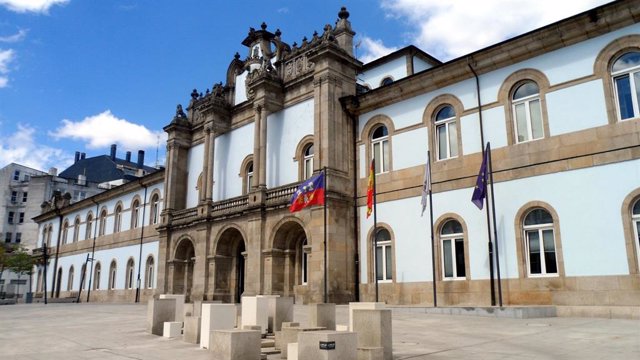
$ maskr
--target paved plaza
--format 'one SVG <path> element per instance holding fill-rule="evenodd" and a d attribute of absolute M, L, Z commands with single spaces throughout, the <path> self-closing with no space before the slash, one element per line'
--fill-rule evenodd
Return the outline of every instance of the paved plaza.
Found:
<path fill-rule="evenodd" d="M 394 359 L 640 359 L 640 321 L 590 318 L 555 318 L 519 319 L 393 312 L 393 341 Z M 0 306 L 0 359 L 26 360 L 31 359 L 63 360 L 76 359 L 209 359 L 211 354 L 179 339 L 169 339 L 145 333 L 146 305 L 126 304 L 32 304 Z M 347 306 L 337 306 L 337 322 L 344 325 L 348 322 Z M 294 318 L 302 324 L 306 324 L 306 307 L 296 305 Z M 271 355 L 268 359 L 278 359 L 280 355 Z"/>

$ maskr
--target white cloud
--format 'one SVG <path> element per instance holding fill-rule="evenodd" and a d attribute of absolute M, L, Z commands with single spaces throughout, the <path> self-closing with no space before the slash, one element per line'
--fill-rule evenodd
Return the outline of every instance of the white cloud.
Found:
<path fill-rule="evenodd" d="M 463 55 L 570 16 L 608 2 L 604 0 L 576 0 L 568 1 L 546 0 L 531 1 L 519 0 L 485 0 L 481 1 L 469 0 L 448 1 L 436 0 L 382 0 L 381 7 L 388 12 L 387 16 L 407 21 L 412 32 L 410 41 L 427 52 L 444 61 Z"/>
<path fill-rule="evenodd" d="M 381 57 L 398 50 L 398 47 L 386 47 L 380 39 L 374 39 L 364 36 L 358 43 L 358 47 L 362 49 L 362 54 L 356 54 L 361 62 L 366 63 Z"/>
<path fill-rule="evenodd" d="M 20 29 L 17 34 L 6 36 L 0 36 L 0 42 L 11 43 L 13 43 L 21 41 L 26 37 L 28 31 L 24 29 Z"/>
<path fill-rule="evenodd" d="M 72 156 L 61 149 L 51 147 L 39 144 L 34 137 L 36 129 L 28 125 L 18 124 L 16 132 L 7 136 L 0 136 L 0 167 L 13 162 L 17 163 L 41 170 L 47 170 L 51 167 L 56 167 L 59 169 L 65 168 L 71 164 Z"/>
<path fill-rule="evenodd" d="M 48 13 L 49 8 L 55 5 L 63 5 L 69 2 L 71 0 L 0 0 L 0 6 L 3 6 L 10 10 L 15 12 L 22 13 L 30 12 L 44 14 Z"/>
<path fill-rule="evenodd" d="M 87 147 L 93 149 L 106 147 L 115 143 L 122 145 L 126 148 L 137 149 L 151 148 L 156 146 L 159 135 L 162 143 L 166 138 L 165 133 L 160 131 L 154 132 L 141 125 L 136 124 L 125 119 L 121 119 L 113 115 L 109 109 L 99 114 L 86 117 L 82 120 L 78 121 L 74 121 L 66 119 L 62 120 L 62 126 L 49 134 L 58 139 L 70 138 L 71 139 L 85 141 Z"/>
<path fill-rule="evenodd" d="M 7 75 L 9 72 L 9 63 L 15 58 L 15 54 L 14 50 L 10 49 L 4 50 L 0 48 L 0 88 L 5 88 L 8 84 L 8 79 Z"/>

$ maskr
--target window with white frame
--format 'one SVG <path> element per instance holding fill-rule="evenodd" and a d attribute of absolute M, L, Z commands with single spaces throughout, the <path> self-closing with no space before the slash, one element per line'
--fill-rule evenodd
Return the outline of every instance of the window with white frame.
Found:
<path fill-rule="evenodd" d="M 463 229 L 460 223 L 455 220 L 449 220 L 441 227 L 440 236 L 442 255 L 442 269 L 443 279 L 463 279 L 466 277 L 465 264 L 464 241 Z"/>
<path fill-rule="evenodd" d="M 373 131 L 371 137 L 372 157 L 373 155 L 375 166 L 375 170 L 376 174 L 388 172 L 390 167 L 389 164 L 390 160 L 389 147 L 389 138 L 388 131 L 387 127 L 383 125 L 378 125 Z"/>
<path fill-rule="evenodd" d="M 131 208 L 131 228 L 134 229 L 138 227 L 139 219 L 140 201 L 137 199 L 133 201 Z"/>
<path fill-rule="evenodd" d="M 245 194 L 250 193 L 253 186 L 254 176 L 254 171 L 253 162 L 249 162 L 246 167 L 245 174 Z"/>
<path fill-rule="evenodd" d="M 391 237 L 389 231 L 383 228 L 379 228 L 376 237 L 377 240 L 375 246 L 375 276 L 378 281 L 391 281 L 393 277 L 393 254 L 391 241 Z"/>
<path fill-rule="evenodd" d="M 154 260 L 152 256 L 147 257 L 146 266 L 146 280 L 145 278 L 146 287 L 150 289 L 153 288 L 154 274 Z"/>
<path fill-rule="evenodd" d="M 101 264 L 98 262 L 95 266 L 94 273 L 94 284 L 93 286 L 95 290 L 99 290 L 100 288 L 101 267 Z"/>
<path fill-rule="evenodd" d="M 159 215 L 159 196 L 156 194 L 154 194 L 151 199 L 151 206 L 150 211 L 151 209 L 150 220 L 150 224 L 156 224 L 158 223 Z"/>
<path fill-rule="evenodd" d="M 111 262 L 109 274 L 109 284 L 108 288 L 111 289 L 115 289 L 116 285 L 116 274 L 117 266 L 115 260 Z"/>
<path fill-rule="evenodd" d="M 20 212 L 19 215 L 18 223 L 20 224 L 24 223 L 25 212 L 24 214 L 24 212 Z"/>
<path fill-rule="evenodd" d="M 620 120 L 640 117 L 640 52 L 636 51 L 632 51 L 622 55 L 613 63 L 611 71 L 615 90 L 616 103 L 618 111 L 618 115 Z"/>
<path fill-rule="evenodd" d="M 90 212 L 87 216 L 86 221 L 85 236 L 85 240 L 91 239 L 92 238 L 93 218 L 92 214 Z"/>
<path fill-rule="evenodd" d="M 11 194 L 11 203 L 15 203 L 17 202 L 18 192 L 16 191 L 12 191 Z"/>
<path fill-rule="evenodd" d="M 635 203 L 632 210 L 632 220 L 635 238 L 636 253 L 640 259 L 640 198 Z M 640 260 L 639 262 L 639 268 L 640 266 Z"/>
<path fill-rule="evenodd" d="M 114 233 L 120 232 L 121 231 L 122 213 L 122 209 L 121 205 L 117 205 L 114 211 Z"/>
<path fill-rule="evenodd" d="M 21 243 L 22 232 L 21 234 L 21 232 L 17 232 L 15 238 L 15 243 Z"/>
<path fill-rule="evenodd" d="M 442 160 L 457 157 L 458 155 L 458 144 L 456 122 L 456 114 L 454 108 L 450 105 L 445 105 L 438 110 L 434 119 L 436 144 L 437 159 Z"/>
<path fill-rule="evenodd" d="M 539 87 L 535 82 L 528 80 L 518 85 L 513 93 L 512 100 L 512 106 L 515 125 L 515 138 L 517 143 L 538 139 L 544 137 L 543 120 L 542 118 L 541 103 Z"/>
<path fill-rule="evenodd" d="M 64 244 L 68 243 L 67 242 L 67 240 L 69 225 L 68 220 L 65 220 L 63 224 L 62 235 L 61 243 Z"/>
<path fill-rule="evenodd" d="M 15 212 L 11 211 L 9 212 L 8 213 L 8 222 L 9 224 L 13 224 L 15 219 L 14 220 L 15 216 Z"/>
<path fill-rule="evenodd" d="M 74 272 L 74 268 L 75 267 L 71 266 L 69 271 L 68 278 L 67 287 L 67 291 L 71 291 L 73 290 Z"/>
<path fill-rule="evenodd" d="M 27 202 L 28 198 L 28 192 L 23 192 L 22 201 L 23 203 Z"/>
<path fill-rule="evenodd" d="M 76 242 L 78 242 L 79 238 L 80 226 L 80 218 L 78 217 L 76 217 L 74 223 L 73 240 L 71 241 Z"/>
<path fill-rule="evenodd" d="M 526 216 L 523 225 L 525 244 L 527 259 L 527 268 L 529 276 L 535 276 L 554 275 L 558 273 L 556 254 L 556 249 L 553 222 L 553 218 L 549 212 L 541 208 L 531 210 Z"/>
<path fill-rule="evenodd" d="M 19 170 L 15 170 L 14 172 L 13 179 L 15 181 L 19 181 L 20 177 L 20 172 Z"/>
<path fill-rule="evenodd" d="M 314 148 L 313 144 L 308 144 L 310 145 L 305 146 L 303 154 L 303 180 L 309 179 L 312 176 L 314 168 L 313 160 L 314 158 Z"/>
<path fill-rule="evenodd" d="M 127 264 L 126 275 L 126 283 L 125 285 L 127 289 L 131 289 L 133 288 L 134 276 L 134 261 L 133 259 L 129 259 Z"/>
<path fill-rule="evenodd" d="M 105 209 L 104 208 L 100 214 L 99 223 L 99 234 L 100 236 L 105 235 L 106 226 L 107 214 L 107 210 Z"/>

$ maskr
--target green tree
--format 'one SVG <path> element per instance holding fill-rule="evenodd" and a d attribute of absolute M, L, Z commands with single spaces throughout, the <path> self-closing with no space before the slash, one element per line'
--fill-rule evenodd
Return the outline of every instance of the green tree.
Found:
<path fill-rule="evenodd" d="M 31 276 L 32 272 L 33 274 L 34 261 L 32 257 L 25 248 L 20 247 L 16 249 L 8 256 L 7 261 L 7 268 L 8 268 L 15 273 L 18 274 L 18 285 L 17 294 L 20 294 L 20 284 L 21 276 L 25 274 Z"/>

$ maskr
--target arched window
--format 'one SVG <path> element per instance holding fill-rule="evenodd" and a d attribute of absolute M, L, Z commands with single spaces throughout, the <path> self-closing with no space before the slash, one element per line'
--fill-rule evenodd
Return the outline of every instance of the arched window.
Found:
<path fill-rule="evenodd" d="M 544 137 L 544 131 L 541 107 L 540 92 L 538 85 L 534 81 L 528 80 L 521 83 L 516 86 L 512 96 L 512 107 L 514 121 L 515 137 L 517 143 L 538 139 Z"/>
<path fill-rule="evenodd" d="M 67 239 L 69 226 L 68 220 L 65 219 L 63 226 L 62 235 L 61 244 L 65 244 L 67 243 Z"/>
<path fill-rule="evenodd" d="M 120 232 L 121 230 L 122 216 L 122 207 L 119 203 L 115 208 L 114 213 L 114 233 Z"/>
<path fill-rule="evenodd" d="M 528 274 L 530 276 L 535 276 L 554 275 L 558 273 L 556 254 L 556 248 L 553 223 L 553 219 L 550 213 L 544 209 L 540 208 L 532 209 L 525 217 L 523 225 L 525 246 L 525 250 Z"/>
<path fill-rule="evenodd" d="M 99 236 L 105 235 L 107 218 L 107 209 L 103 209 L 100 214 L 99 221 Z"/>
<path fill-rule="evenodd" d="M 36 292 L 42 292 L 43 290 L 43 283 L 42 278 L 43 274 L 42 269 L 40 269 L 38 270 L 37 279 Z"/>
<path fill-rule="evenodd" d="M 153 225 L 158 223 L 159 215 L 159 196 L 158 194 L 154 194 L 151 198 L 150 207 L 150 225 Z"/>
<path fill-rule="evenodd" d="M 139 223 L 139 219 L 140 201 L 137 199 L 135 199 L 132 204 L 131 207 L 131 229 L 133 229 L 137 228 Z"/>
<path fill-rule="evenodd" d="M 388 131 L 387 127 L 383 125 L 379 125 L 372 131 L 371 136 L 372 155 L 374 159 L 375 164 L 375 168 L 376 174 L 387 172 L 389 171 L 389 140 Z"/>
<path fill-rule="evenodd" d="M 51 239 L 53 230 L 53 226 L 50 224 L 48 227 L 46 243 L 47 243 L 47 247 L 51 247 Z"/>
<path fill-rule="evenodd" d="M 92 213 L 89 213 L 87 216 L 86 222 L 85 235 L 85 240 L 91 239 L 92 238 L 93 222 L 93 217 Z"/>
<path fill-rule="evenodd" d="M 375 275 L 378 281 L 391 281 L 393 277 L 393 253 L 392 249 L 391 236 L 388 230 L 383 228 L 378 228 L 376 238 L 377 240 L 375 244 Z"/>
<path fill-rule="evenodd" d="M 47 239 L 48 227 L 46 225 L 43 227 L 42 234 L 42 244 L 43 244 L 47 243 Z"/>
<path fill-rule="evenodd" d="M 308 244 L 306 237 L 302 243 L 301 260 L 301 284 L 305 286 L 308 282 L 308 254 L 306 250 L 306 248 Z"/>
<path fill-rule="evenodd" d="M 616 102 L 619 119 L 622 120 L 640 117 L 640 52 L 636 51 L 632 51 L 623 54 L 616 59 L 613 64 L 611 70 L 611 75 L 613 79 Z"/>
<path fill-rule="evenodd" d="M 458 279 L 466 277 L 465 262 L 464 237 L 463 229 L 459 221 L 453 220 L 449 220 L 441 227 L 440 236 L 442 255 L 442 269 L 443 279 Z"/>
<path fill-rule="evenodd" d="M 75 267 L 71 266 L 69 271 L 68 278 L 67 287 L 67 291 L 71 291 L 73 290 L 74 272 L 74 268 Z"/>
<path fill-rule="evenodd" d="M 380 83 L 380 86 L 384 86 L 392 84 L 394 80 L 393 79 L 392 77 L 388 76 L 387 76 L 383 78 Z"/>
<path fill-rule="evenodd" d="M 79 288 L 83 290 L 84 289 L 86 288 L 87 278 L 88 278 L 86 272 L 87 265 L 88 264 L 84 263 L 81 268 L 80 279 L 81 284 L 80 284 Z"/>
<path fill-rule="evenodd" d="M 80 226 L 80 218 L 78 217 L 76 217 L 74 223 L 73 242 L 78 242 L 79 238 Z"/>
<path fill-rule="evenodd" d="M 437 159 L 440 160 L 457 157 L 458 155 L 458 143 L 456 121 L 456 114 L 453 106 L 447 104 L 441 107 L 437 112 L 434 119 L 436 145 Z"/>
<path fill-rule="evenodd" d="M 128 290 L 133 288 L 134 276 L 134 261 L 133 259 L 129 259 L 127 263 L 126 273 L 125 286 Z"/>
<path fill-rule="evenodd" d="M 147 259 L 145 269 L 146 269 L 145 280 L 146 287 L 150 289 L 154 287 L 154 260 L 152 256 L 149 256 Z"/>
<path fill-rule="evenodd" d="M 111 263 L 109 273 L 109 282 L 108 289 L 115 289 L 116 285 L 117 265 L 115 260 L 114 259 Z"/>
<path fill-rule="evenodd" d="M 639 254 L 639 258 L 640 256 L 640 199 L 638 199 L 635 203 L 632 210 L 632 221 L 633 225 L 636 250 L 636 254 Z"/>
<path fill-rule="evenodd" d="M 252 186 L 253 188 L 254 176 L 254 172 L 253 163 L 252 161 L 247 164 L 245 168 L 244 183 L 244 194 L 251 192 Z"/>
<path fill-rule="evenodd" d="M 310 178 L 312 176 L 314 169 L 314 162 L 313 164 L 314 156 L 314 147 L 312 143 L 304 147 L 303 156 L 303 180 Z"/>
<path fill-rule="evenodd" d="M 94 290 L 98 290 L 100 289 L 101 265 L 98 261 L 95 266 L 94 273 L 93 286 Z"/>

